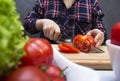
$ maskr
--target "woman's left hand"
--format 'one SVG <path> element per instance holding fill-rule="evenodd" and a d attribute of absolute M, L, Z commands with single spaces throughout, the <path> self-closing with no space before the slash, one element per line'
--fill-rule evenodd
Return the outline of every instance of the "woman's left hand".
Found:
<path fill-rule="evenodd" d="M 104 38 L 104 32 L 100 31 L 102 30 L 96 29 L 92 29 L 94 30 L 90 30 L 87 34 L 87 35 L 91 35 L 92 36 L 95 38 L 96 46 L 97 47 L 101 46 L 102 42 L 103 44 Z"/>

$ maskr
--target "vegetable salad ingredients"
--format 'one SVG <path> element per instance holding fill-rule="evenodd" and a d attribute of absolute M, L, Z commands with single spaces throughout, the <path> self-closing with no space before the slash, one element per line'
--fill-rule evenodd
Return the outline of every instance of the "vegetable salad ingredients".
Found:
<path fill-rule="evenodd" d="M 25 44 L 26 40 L 21 38 L 22 34 L 23 34 L 21 30 L 22 30 L 22 27 L 23 29 L 21 22 L 17 19 L 19 19 L 19 15 L 16 11 L 15 4 L 14 0 L 0 0 L 0 77 L 4 75 L 5 74 L 6 74 L 12 69 L 17 67 L 18 66 L 20 57 L 24 55 L 23 50 L 23 45 Z"/>
<path fill-rule="evenodd" d="M 16 69 L 11 72 L 8 76 L 4 78 L 4 81 L 66 81 L 66 78 L 63 72 L 67 69 L 66 68 L 62 70 L 61 68 L 55 65 L 43 65 L 39 67 L 33 66 L 23 66 Z"/>

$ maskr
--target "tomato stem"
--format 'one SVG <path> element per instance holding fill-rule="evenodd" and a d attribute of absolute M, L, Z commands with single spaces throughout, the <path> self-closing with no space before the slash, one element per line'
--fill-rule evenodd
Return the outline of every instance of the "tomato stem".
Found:
<path fill-rule="evenodd" d="M 63 70 L 62 68 L 62 72 L 64 72 L 68 67 L 67 65 Z"/>
<path fill-rule="evenodd" d="M 45 72 L 48 66 L 46 65 L 44 65 L 39 68 L 44 72 Z"/>
<path fill-rule="evenodd" d="M 62 72 L 59 78 L 63 78 L 64 76 L 64 72 L 68 67 L 67 65 L 65 68 L 61 70 Z"/>

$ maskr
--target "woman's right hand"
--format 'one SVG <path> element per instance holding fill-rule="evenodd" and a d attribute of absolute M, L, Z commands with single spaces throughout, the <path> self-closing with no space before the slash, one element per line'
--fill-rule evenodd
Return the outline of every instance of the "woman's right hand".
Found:
<path fill-rule="evenodd" d="M 44 36 L 52 40 L 57 40 L 60 34 L 61 33 L 60 28 L 57 23 L 56 24 L 53 20 L 47 19 L 43 19 L 41 20 L 36 21 L 38 22 L 38 23 L 42 21 L 42 29 L 44 33 Z"/>

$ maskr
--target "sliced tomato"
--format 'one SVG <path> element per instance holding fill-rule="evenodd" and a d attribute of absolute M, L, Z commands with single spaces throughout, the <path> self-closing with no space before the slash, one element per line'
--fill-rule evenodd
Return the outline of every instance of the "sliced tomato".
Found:
<path fill-rule="evenodd" d="M 91 44 L 95 46 L 96 44 L 95 40 L 94 39 L 91 35 L 84 35 L 85 39 L 89 41 L 90 43 Z"/>
<path fill-rule="evenodd" d="M 89 52 L 91 48 L 91 45 L 95 45 L 95 42 L 93 37 L 88 35 L 83 35 L 80 34 L 76 35 L 73 39 L 72 43 L 74 47 L 78 48 L 80 51 L 85 52 Z"/>
<path fill-rule="evenodd" d="M 80 50 L 71 45 L 70 45 L 66 43 L 62 42 L 62 43 L 58 45 L 59 48 L 61 52 L 76 53 L 79 53 L 80 51 Z"/>
<path fill-rule="evenodd" d="M 71 45 L 70 45 L 66 43 L 62 42 L 62 45 L 65 47 L 69 48 L 71 51 L 72 52 L 76 52 L 76 53 L 80 52 L 80 50 Z"/>
<path fill-rule="evenodd" d="M 58 45 L 58 46 L 61 52 L 70 52 L 70 49 L 66 47 L 61 44 Z"/>

